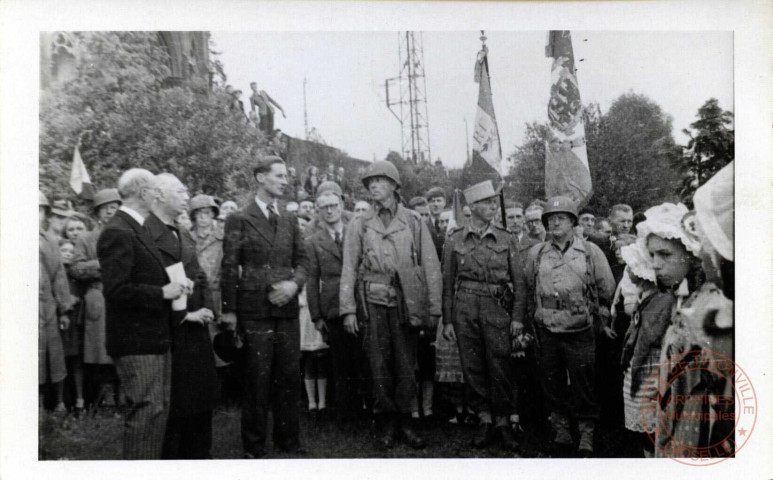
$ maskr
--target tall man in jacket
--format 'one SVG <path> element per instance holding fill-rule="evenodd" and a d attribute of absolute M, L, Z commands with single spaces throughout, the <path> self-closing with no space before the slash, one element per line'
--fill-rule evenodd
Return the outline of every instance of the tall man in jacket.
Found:
<path fill-rule="evenodd" d="M 114 360 L 129 408 L 125 418 L 123 441 L 123 459 L 160 459 L 169 410 L 171 379 L 170 329 L 171 301 L 183 294 L 186 285 L 169 281 L 160 252 L 143 226 L 155 195 L 152 189 L 153 174 L 144 169 L 129 169 L 118 180 L 118 191 L 123 203 L 116 214 L 106 224 L 97 244 L 97 255 L 101 267 L 106 307 L 106 332 L 107 352 Z"/>
<path fill-rule="evenodd" d="M 264 457 L 269 406 L 273 412 L 274 425 L 273 434 L 274 445 L 283 451 L 303 453 L 299 440 L 300 384 L 299 379 L 300 345 L 298 293 L 306 281 L 307 254 L 296 217 L 288 213 L 279 214 L 277 200 L 282 197 L 288 184 L 286 165 L 280 157 L 270 156 L 259 159 L 253 173 L 257 186 L 256 198 L 240 211 L 233 214 L 226 220 L 221 279 L 223 321 L 230 325 L 238 325 L 246 344 L 246 405 L 242 413 L 242 440 L 246 458 Z"/>
<path fill-rule="evenodd" d="M 343 325 L 343 318 L 339 312 L 339 299 L 340 279 L 342 271 L 343 241 L 346 226 L 343 217 L 343 204 L 341 188 L 334 182 L 323 182 L 318 188 L 316 201 L 317 219 L 319 227 L 307 239 L 309 262 L 307 281 L 307 298 L 311 317 L 317 330 L 326 335 L 331 350 L 333 371 L 335 382 L 336 414 L 340 423 L 346 423 L 355 419 L 357 414 L 362 408 L 362 400 L 359 396 L 361 355 L 360 350 L 361 343 L 358 337 L 345 333 Z"/>
<path fill-rule="evenodd" d="M 426 225 L 418 214 L 404 208 L 397 200 L 396 190 L 400 185 L 399 173 L 393 164 L 387 161 L 374 162 L 363 177 L 363 182 L 375 201 L 374 209 L 352 220 L 346 232 L 340 292 L 340 315 L 344 315 L 344 328 L 351 334 L 357 334 L 362 329 L 372 384 L 373 410 L 376 415 L 379 443 L 382 448 L 389 448 L 393 446 L 398 426 L 401 437 L 413 448 L 423 448 L 425 443 L 410 426 L 410 415 L 417 388 L 415 377 L 417 330 L 409 325 L 406 313 L 406 296 L 415 293 L 402 290 L 398 272 L 416 272 L 416 266 L 420 265 L 426 280 L 428 299 L 414 298 L 410 300 L 427 301 L 429 314 L 436 322 L 441 313 L 441 279 L 439 261 Z M 363 325 L 358 324 L 356 314 L 358 307 L 355 297 L 355 289 L 364 319 Z"/>

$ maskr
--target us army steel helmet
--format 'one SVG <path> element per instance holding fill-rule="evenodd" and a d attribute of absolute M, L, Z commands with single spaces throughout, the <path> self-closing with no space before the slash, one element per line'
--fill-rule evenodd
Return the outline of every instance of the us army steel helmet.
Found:
<path fill-rule="evenodd" d="M 219 214 L 219 208 L 213 197 L 208 195 L 200 194 L 195 196 L 190 200 L 189 207 L 189 215 L 191 219 L 193 219 L 194 213 L 197 210 L 205 208 L 212 208 L 214 211 L 214 217 L 217 218 Z"/>
<path fill-rule="evenodd" d="M 93 202 L 93 209 L 95 212 L 103 205 L 115 202 L 122 204 L 122 201 L 117 190 L 118 189 L 103 189 L 98 192 L 94 195 Z"/>
<path fill-rule="evenodd" d="M 566 213 L 572 216 L 574 225 L 578 225 L 578 213 L 576 204 L 571 198 L 563 196 L 556 196 L 548 199 L 547 204 L 542 214 L 541 218 L 543 225 L 547 228 L 548 219 L 549 215 L 556 213 Z"/>
<path fill-rule="evenodd" d="M 368 184 L 367 181 L 370 178 L 374 178 L 379 176 L 383 176 L 389 178 L 395 182 L 398 188 L 401 186 L 398 169 L 390 162 L 385 160 L 374 162 L 368 169 L 361 179 L 366 188 Z"/>

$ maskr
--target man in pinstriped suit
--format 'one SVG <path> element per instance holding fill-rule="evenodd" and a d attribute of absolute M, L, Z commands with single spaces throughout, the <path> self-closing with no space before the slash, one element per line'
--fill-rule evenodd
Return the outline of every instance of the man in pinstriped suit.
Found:
<path fill-rule="evenodd" d="M 123 204 L 105 227 L 97 243 L 97 254 L 101 267 L 106 307 L 106 332 L 107 352 L 114 360 L 129 406 L 124 422 L 123 459 L 160 459 L 169 409 L 171 381 L 170 328 L 171 300 L 182 295 L 188 286 L 170 282 L 159 251 L 143 226 L 153 199 L 153 174 L 144 169 L 130 169 L 122 175 L 118 182 L 118 188 Z"/>

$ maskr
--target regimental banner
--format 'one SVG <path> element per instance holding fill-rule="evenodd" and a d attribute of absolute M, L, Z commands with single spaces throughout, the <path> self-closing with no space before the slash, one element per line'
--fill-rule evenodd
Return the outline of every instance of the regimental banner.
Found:
<path fill-rule="evenodd" d="M 550 133 L 550 140 L 546 145 L 545 174 L 545 190 L 548 197 L 559 195 L 569 196 L 580 206 L 585 205 L 592 194 L 592 186 L 586 147 L 583 111 L 575 68 L 575 64 L 570 31 L 549 31 L 548 44 L 546 48 L 546 56 L 553 59 L 551 70 L 551 87 L 548 108 L 548 117 Z"/>
<path fill-rule="evenodd" d="M 496 186 L 501 183 L 503 178 L 501 145 L 493 106 L 487 54 L 489 49 L 484 45 L 482 50 L 478 54 L 475 67 L 475 82 L 479 84 L 479 93 L 475 123 L 473 134 L 473 153 L 470 162 L 465 166 L 463 174 L 467 185 L 472 185 L 487 180 L 492 180 Z"/>

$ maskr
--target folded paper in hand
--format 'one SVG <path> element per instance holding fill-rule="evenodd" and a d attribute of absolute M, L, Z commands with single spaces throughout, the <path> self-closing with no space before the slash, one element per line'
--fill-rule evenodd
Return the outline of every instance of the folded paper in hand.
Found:
<path fill-rule="evenodd" d="M 178 262 L 165 268 L 171 282 L 179 283 L 180 284 L 187 287 L 188 281 L 182 262 Z M 185 311 L 187 308 L 187 294 L 183 294 L 172 302 L 172 307 L 173 311 Z"/>

